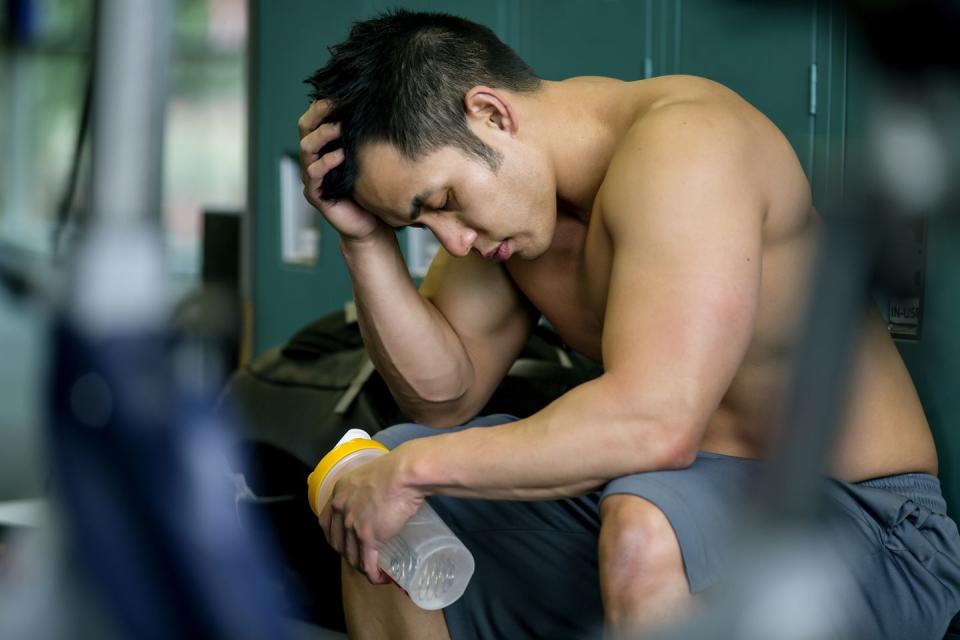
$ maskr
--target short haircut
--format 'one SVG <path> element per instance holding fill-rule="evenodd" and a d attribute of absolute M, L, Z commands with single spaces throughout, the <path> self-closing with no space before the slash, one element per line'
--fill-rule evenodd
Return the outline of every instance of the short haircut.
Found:
<path fill-rule="evenodd" d="M 487 27 L 447 14 L 395 10 L 353 25 L 347 40 L 331 48 L 329 62 L 305 81 L 313 87 L 310 98 L 331 100 L 332 110 L 324 121 L 341 123 L 341 137 L 325 147 L 322 154 L 343 146 L 345 160 L 323 178 L 323 198 L 334 200 L 351 196 L 358 173 L 357 151 L 364 143 L 389 142 L 405 157 L 414 160 L 441 147 L 452 145 L 488 163 L 495 171 L 502 159 L 499 153 L 474 135 L 467 125 L 464 98 L 473 86 L 482 85 L 516 91 L 535 91 L 542 82 L 527 64 Z"/>

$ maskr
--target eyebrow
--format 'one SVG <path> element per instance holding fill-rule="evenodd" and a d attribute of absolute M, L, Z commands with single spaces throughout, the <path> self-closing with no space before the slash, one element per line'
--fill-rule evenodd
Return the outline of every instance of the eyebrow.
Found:
<path fill-rule="evenodd" d="M 411 202 L 411 208 L 409 214 L 409 219 L 412 221 L 416 221 L 420 215 L 423 207 L 426 201 L 437 189 L 428 189 L 414 196 Z"/>

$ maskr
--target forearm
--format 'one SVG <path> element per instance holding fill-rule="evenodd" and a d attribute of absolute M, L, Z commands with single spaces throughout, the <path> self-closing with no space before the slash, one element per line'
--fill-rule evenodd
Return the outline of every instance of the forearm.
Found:
<path fill-rule="evenodd" d="M 410 278 L 394 233 L 387 228 L 362 241 L 341 241 L 341 247 L 353 285 L 360 329 L 368 352 L 403 410 L 412 415 L 435 412 L 438 407 L 448 410 L 462 398 L 471 385 L 473 372 L 468 354 L 450 325 L 433 305 L 419 294 Z"/>
<path fill-rule="evenodd" d="M 645 411 L 623 401 L 624 394 L 617 384 L 602 376 L 572 390 L 541 411 L 526 419 L 500 426 L 469 430 L 410 441 L 395 449 L 408 483 L 428 495 L 437 494 L 470 498 L 525 500 L 553 499 L 579 495 L 595 490 L 613 478 L 649 470 L 683 467 L 689 465 L 696 450 L 696 427 L 681 418 L 668 418 L 659 412 Z"/>

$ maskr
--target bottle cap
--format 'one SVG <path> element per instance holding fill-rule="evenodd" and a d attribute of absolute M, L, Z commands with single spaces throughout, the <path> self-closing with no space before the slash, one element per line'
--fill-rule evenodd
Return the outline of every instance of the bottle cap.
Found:
<path fill-rule="evenodd" d="M 388 452 L 387 447 L 371 439 L 364 432 L 364 437 L 358 437 L 354 439 L 344 439 L 321 459 L 314 470 L 308 477 L 308 496 L 311 508 L 318 517 L 320 507 L 317 503 L 319 491 L 327 474 L 346 456 L 357 451 L 368 449 L 374 449 Z"/>

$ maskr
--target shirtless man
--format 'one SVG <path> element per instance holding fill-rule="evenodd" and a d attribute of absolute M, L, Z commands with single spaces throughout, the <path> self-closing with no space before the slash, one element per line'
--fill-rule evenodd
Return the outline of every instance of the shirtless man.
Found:
<path fill-rule="evenodd" d="M 647 628 L 689 607 L 694 596 L 722 578 L 722 537 L 734 527 L 738 491 L 755 476 L 776 427 L 820 226 L 803 170 L 789 142 L 770 121 L 733 92 L 705 79 L 679 76 L 628 82 L 596 77 L 543 82 L 486 28 L 448 16 L 397 12 L 358 24 L 311 80 L 316 100 L 299 120 L 305 195 L 340 233 L 367 349 L 401 407 L 420 424 L 399 425 L 377 435 L 393 452 L 341 478 L 320 519 L 328 541 L 344 556 L 343 587 L 350 637 L 584 637 L 606 621 L 609 629 Z M 863 546 L 863 557 L 850 566 L 878 627 L 863 637 L 938 637 L 960 605 L 957 527 L 945 516 L 932 437 L 908 373 L 876 310 L 865 310 L 846 418 L 832 462 L 829 495 L 847 517 L 842 524 Z M 377 551 L 427 498 L 473 552 L 478 568 L 465 597 L 441 613 L 418 610 L 377 569 Z M 603 364 L 604 372 L 524 420 L 499 416 L 471 423 L 504 376 L 542 313 L 571 348 Z M 407 272 L 393 229 L 425 225 L 443 245 L 418 293 Z"/>

